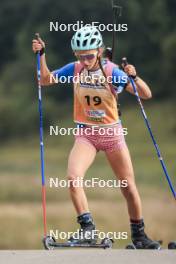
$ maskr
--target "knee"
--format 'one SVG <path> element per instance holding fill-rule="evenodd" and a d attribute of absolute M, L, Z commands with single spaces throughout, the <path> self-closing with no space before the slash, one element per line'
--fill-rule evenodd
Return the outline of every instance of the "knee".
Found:
<path fill-rule="evenodd" d="M 82 186 L 83 178 L 83 174 L 78 171 L 74 170 L 75 171 L 68 171 L 67 174 L 67 178 L 69 185 L 68 185 L 70 190 L 73 191 L 71 190 L 76 190 L 78 188 Z"/>

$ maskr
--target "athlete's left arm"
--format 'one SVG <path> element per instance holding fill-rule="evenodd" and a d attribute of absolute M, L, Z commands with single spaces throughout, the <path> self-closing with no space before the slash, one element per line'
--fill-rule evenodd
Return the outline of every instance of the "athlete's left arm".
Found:
<path fill-rule="evenodd" d="M 140 77 L 136 76 L 136 74 L 137 76 L 136 70 L 134 66 L 129 64 L 130 65 L 125 66 L 124 69 L 124 71 L 128 74 L 126 75 L 135 76 L 137 77 L 134 80 L 138 93 L 140 97 L 140 98 L 145 99 L 149 99 L 153 96 L 152 95 L 151 91 L 149 87 Z M 126 87 L 126 91 L 130 92 L 131 94 L 135 94 L 131 83 L 129 82 Z"/>

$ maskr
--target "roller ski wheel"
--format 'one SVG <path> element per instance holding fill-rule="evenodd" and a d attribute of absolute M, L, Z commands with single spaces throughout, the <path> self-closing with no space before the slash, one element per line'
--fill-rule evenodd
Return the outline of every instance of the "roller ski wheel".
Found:
<path fill-rule="evenodd" d="M 126 249 L 136 249 L 136 247 L 132 244 L 130 244 L 126 246 Z"/>
<path fill-rule="evenodd" d="M 176 241 L 172 241 L 174 242 L 170 242 L 168 245 L 168 249 L 176 249 Z"/>
<path fill-rule="evenodd" d="M 56 243 L 56 242 L 55 238 L 50 236 L 47 236 L 43 238 L 43 244 L 45 249 L 48 250 L 52 250 L 56 247 L 52 244 Z"/>
<path fill-rule="evenodd" d="M 110 248 L 114 247 L 113 246 L 114 241 L 113 240 L 108 238 L 104 238 L 101 242 L 101 245 L 104 245 L 104 249 Z"/>

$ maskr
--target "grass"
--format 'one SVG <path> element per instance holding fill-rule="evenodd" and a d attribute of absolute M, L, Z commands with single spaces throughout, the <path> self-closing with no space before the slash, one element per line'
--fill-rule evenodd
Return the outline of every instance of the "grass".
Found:
<path fill-rule="evenodd" d="M 41 193 L 40 162 L 38 136 L 25 139 L 17 139 L 2 145 L 0 151 L 0 208 L 0 249 L 33 249 L 41 248 L 41 238 L 43 230 L 42 224 Z M 175 229 L 176 219 L 176 208 L 159 162 L 156 156 L 155 151 L 138 110 L 137 108 L 128 108 L 123 111 L 123 125 L 128 128 L 129 133 L 126 138 L 131 154 L 135 171 L 136 179 L 143 202 L 143 209 L 147 230 L 152 237 L 158 239 L 163 239 L 165 242 L 176 239 L 176 233 Z M 68 190 L 63 188 L 49 188 L 49 177 L 59 177 L 59 179 L 64 179 L 66 174 L 67 160 L 73 141 L 73 136 L 49 136 L 49 129 L 45 131 L 45 159 L 47 194 L 47 207 L 48 227 L 52 229 L 57 229 L 65 231 L 72 231 L 78 228 L 75 219 L 76 215 L 71 203 Z M 128 218 L 126 206 L 125 202 L 119 190 L 103 188 L 88 189 L 85 190 L 88 196 L 90 208 L 94 216 L 98 229 L 107 231 L 129 231 Z M 170 174 L 174 184 L 176 187 L 176 178 L 174 177 L 176 169 L 176 164 L 174 164 L 176 151 L 175 135 L 176 127 L 172 106 L 170 102 L 161 105 L 159 104 L 152 105 L 147 103 L 145 107 L 152 125 L 152 129 L 157 136 L 157 140 L 161 149 Z M 99 153 L 94 163 L 89 170 L 86 177 L 89 178 L 98 176 L 103 179 L 115 178 L 105 158 L 104 153 Z M 115 247 L 124 247 L 128 241 L 120 240 L 115 243 Z M 71 120 L 67 119 L 59 126 L 68 127 L 73 126 Z"/>

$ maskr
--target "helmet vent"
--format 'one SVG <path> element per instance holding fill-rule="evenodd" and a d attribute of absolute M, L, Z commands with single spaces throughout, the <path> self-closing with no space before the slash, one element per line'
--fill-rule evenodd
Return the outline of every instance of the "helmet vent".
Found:
<path fill-rule="evenodd" d="M 86 46 L 87 42 L 87 40 L 84 40 L 83 42 L 83 46 Z"/>
<path fill-rule="evenodd" d="M 90 33 L 86 33 L 85 36 L 86 37 L 90 36 Z"/>
<path fill-rule="evenodd" d="M 80 44 L 80 41 L 78 39 L 77 41 L 77 45 L 79 48 Z"/>
<path fill-rule="evenodd" d="M 92 38 L 90 43 L 91 45 L 95 43 L 96 42 L 96 38 Z"/>

